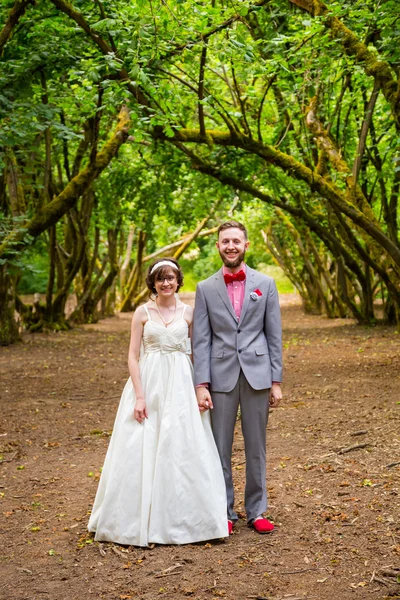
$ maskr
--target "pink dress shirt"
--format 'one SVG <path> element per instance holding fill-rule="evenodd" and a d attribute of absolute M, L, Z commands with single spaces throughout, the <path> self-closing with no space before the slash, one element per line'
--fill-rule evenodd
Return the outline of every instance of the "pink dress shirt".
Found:
<path fill-rule="evenodd" d="M 228 295 L 232 304 L 234 311 L 238 319 L 240 318 L 241 312 L 243 305 L 245 293 L 245 286 L 246 280 L 241 281 L 235 281 L 226 285 Z M 222 268 L 223 275 L 230 273 L 230 271 L 223 264 L 223 270 Z M 240 267 L 246 273 L 246 266 L 243 262 Z"/>

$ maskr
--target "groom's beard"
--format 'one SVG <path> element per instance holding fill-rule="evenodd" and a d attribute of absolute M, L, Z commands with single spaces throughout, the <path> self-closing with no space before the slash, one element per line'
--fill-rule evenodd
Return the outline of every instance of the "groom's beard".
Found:
<path fill-rule="evenodd" d="M 236 268 L 241 265 L 241 264 L 244 260 L 246 252 L 239 252 L 234 259 L 230 259 L 224 255 L 220 250 L 219 252 L 220 256 L 224 264 L 227 268 L 232 269 Z"/>

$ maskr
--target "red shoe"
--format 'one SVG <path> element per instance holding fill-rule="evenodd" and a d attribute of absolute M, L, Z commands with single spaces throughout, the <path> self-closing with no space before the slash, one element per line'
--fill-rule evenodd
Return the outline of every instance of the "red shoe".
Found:
<path fill-rule="evenodd" d="M 274 526 L 268 519 L 262 518 L 260 518 L 254 521 L 253 521 L 251 525 L 257 533 L 264 534 L 272 532 L 274 530 Z"/>
<path fill-rule="evenodd" d="M 233 521 L 229 520 L 228 521 L 228 533 L 230 536 L 233 532 L 234 525 Z"/>

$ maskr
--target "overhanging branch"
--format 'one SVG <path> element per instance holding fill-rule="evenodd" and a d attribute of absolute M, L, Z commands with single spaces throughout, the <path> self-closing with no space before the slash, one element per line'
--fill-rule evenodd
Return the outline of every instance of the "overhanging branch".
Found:
<path fill-rule="evenodd" d="M 170 142 L 197 143 L 207 144 L 210 148 L 214 145 L 230 146 L 240 148 L 260 157 L 268 163 L 275 165 L 294 178 L 305 182 L 312 190 L 317 192 L 368 234 L 380 246 L 380 250 L 384 249 L 398 267 L 400 267 L 400 250 L 382 230 L 378 221 L 371 214 L 367 215 L 353 203 L 347 199 L 345 194 L 330 181 L 325 180 L 322 176 L 304 165 L 291 156 L 282 152 L 271 146 L 262 144 L 247 136 L 239 133 L 226 132 L 218 130 L 207 130 L 204 137 L 199 130 L 189 129 L 176 130 L 174 138 L 169 138 Z M 154 133 L 155 137 L 167 139 L 159 127 Z"/>
<path fill-rule="evenodd" d="M 330 12 L 328 7 L 320 0 L 287 0 L 291 3 L 304 10 L 313 16 L 320 16 L 325 17 L 325 25 L 331 32 L 333 37 L 342 43 L 344 49 L 346 54 L 354 58 L 355 62 L 363 66 L 366 74 L 379 81 L 384 97 L 390 105 L 395 122 L 397 130 L 400 130 L 400 108 L 398 88 L 398 84 L 393 75 L 391 68 L 387 62 L 377 59 L 364 43 L 360 41 L 354 33 L 349 29 L 335 16 Z"/>
<path fill-rule="evenodd" d="M 130 122 L 130 117 L 127 107 L 123 106 L 119 114 L 118 123 L 112 135 L 92 162 L 69 181 L 64 190 L 49 203 L 24 226 L 24 230 L 12 232 L 0 245 L 0 257 L 6 258 L 8 254 L 22 248 L 26 245 L 23 238 L 27 235 L 35 238 L 50 227 L 55 224 L 75 205 L 82 194 L 92 182 L 108 165 L 112 159 L 117 153 L 120 147 L 127 139 L 129 134 L 128 129 Z"/>
<path fill-rule="evenodd" d="M 0 58 L 2 54 L 4 47 L 11 36 L 14 28 L 18 23 L 20 19 L 24 14 L 29 4 L 34 4 L 34 0 L 16 0 L 12 9 L 11 10 L 4 26 L 0 33 Z"/>

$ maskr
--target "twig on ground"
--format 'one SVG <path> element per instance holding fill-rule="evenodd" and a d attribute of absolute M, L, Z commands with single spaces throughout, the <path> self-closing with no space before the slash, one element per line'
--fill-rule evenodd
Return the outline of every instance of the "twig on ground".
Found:
<path fill-rule="evenodd" d="M 18 452 L 15 452 L 10 458 L 6 459 L 2 459 L 0 460 L 0 464 L 3 463 L 10 462 L 17 456 Z"/>
<path fill-rule="evenodd" d="M 393 585 L 393 580 L 388 578 L 393 578 L 397 579 L 400 573 L 400 570 L 396 568 L 390 568 L 386 567 L 379 570 L 378 573 L 382 576 L 378 577 L 375 570 L 373 573 L 369 583 L 376 582 L 386 586 Z"/>
<path fill-rule="evenodd" d="M 258 595 L 251 595 L 246 597 L 248 598 L 246 599 L 261 600 L 283 600 L 283 597 L 276 598 L 276 597 L 272 598 L 271 596 L 267 597 Z M 285 600 L 307 600 L 307 598 L 303 596 L 304 597 L 299 597 L 297 596 L 295 597 L 291 595 L 286 595 L 284 596 Z"/>
<path fill-rule="evenodd" d="M 368 442 L 364 443 L 358 444 L 352 446 L 340 449 L 337 453 L 340 454 L 344 454 L 355 450 L 362 449 L 368 447 L 370 447 L 372 444 Z"/>
<path fill-rule="evenodd" d="M 400 461 L 395 461 L 397 462 L 388 463 L 390 464 L 385 465 L 385 468 L 392 468 L 392 467 L 400 465 Z"/>
<path fill-rule="evenodd" d="M 165 569 L 158 573 L 158 575 L 163 575 L 171 572 L 184 566 L 182 563 L 176 563 L 176 564 L 170 567 Z"/>
<path fill-rule="evenodd" d="M 30 574 L 34 573 L 30 570 L 26 568 L 18 567 L 17 567 L 19 571 L 29 574 Z"/>
<path fill-rule="evenodd" d="M 104 397 L 102 396 L 94 398 L 91 397 L 89 391 L 88 393 L 81 397 L 81 396 L 70 397 L 66 399 L 68 402 L 73 401 L 82 401 L 82 397 L 87 397 L 91 402 L 100 401 L 106 401 L 120 398 L 120 394 L 108 397 Z"/>
<path fill-rule="evenodd" d="M 280 571 L 279 574 L 282 575 L 297 574 L 310 571 L 315 571 L 318 569 L 314 568 L 303 568 L 305 569 L 300 569 L 292 571 Z"/>
<path fill-rule="evenodd" d="M 370 579 L 370 583 L 371 583 L 373 582 L 375 577 L 376 571 L 374 570 Z"/>
<path fill-rule="evenodd" d="M 149 575 L 153 575 L 157 578 L 165 577 L 171 575 L 175 575 L 183 572 L 182 570 L 183 564 L 181 563 L 175 563 L 174 565 L 161 571 L 154 571 L 148 574 Z M 177 570 L 180 569 L 179 571 Z"/>
<path fill-rule="evenodd" d="M 352 433 L 350 433 L 350 436 L 356 437 L 354 436 L 360 436 L 368 433 L 368 430 L 360 430 Z"/>
<path fill-rule="evenodd" d="M 390 580 L 386 580 L 382 578 L 375 576 L 373 580 L 373 581 L 384 585 L 387 586 L 392 583 Z"/>
<path fill-rule="evenodd" d="M 178 575 L 183 573 L 183 570 L 179 570 L 181 571 L 178 571 L 167 573 L 155 575 L 156 578 L 161 578 Z"/>
<path fill-rule="evenodd" d="M 121 551 L 116 548 L 114 547 L 116 546 L 112 546 L 111 549 L 116 555 L 126 560 L 126 554 L 125 554 Z"/>
<path fill-rule="evenodd" d="M 379 573 L 385 576 L 397 578 L 400 574 L 400 569 L 394 568 L 395 569 L 382 568 Z"/>

